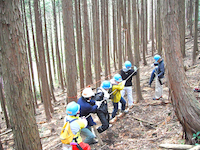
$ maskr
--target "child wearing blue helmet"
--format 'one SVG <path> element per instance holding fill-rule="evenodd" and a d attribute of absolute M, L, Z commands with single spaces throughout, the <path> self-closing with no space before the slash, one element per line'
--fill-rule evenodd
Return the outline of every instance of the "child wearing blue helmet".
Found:
<path fill-rule="evenodd" d="M 70 146 L 70 144 L 63 144 L 63 150 L 76 149 L 78 144 L 83 150 L 89 150 L 91 149 L 89 145 L 83 142 L 82 143 L 82 139 L 80 135 L 81 129 L 82 129 L 86 127 L 88 123 L 86 119 L 84 118 L 80 118 L 79 115 L 80 109 L 80 105 L 73 101 L 69 103 L 68 104 L 66 109 L 66 113 L 67 115 L 64 120 L 64 125 L 68 120 L 70 123 L 70 127 L 72 131 L 72 132 L 75 136 Z"/>
<path fill-rule="evenodd" d="M 94 100 L 95 98 L 96 103 L 94 103 L 98 106 L 97 109 L 97 115 L 99 118 L 102 124 L 101 126 L 97 128 L 97 131 L 100 133 L 104 132 L 107 128 L 108 130 L 109 124 L 109 119 L 110 119 L 108 111 L 107 100 L 109 99 L 110 95 L 109 96 L 108 91 L 112 86 L 110 82 L 111 81 L 106 80 L 102 82 L 101 86 L 97 88 L 97 92 L 93 98 Z"/>
<path fill-rule="evenodd" d="M 156 66 L 154 70 L 152 72 L 151 77 L 149 83 L 150 87 L 151 85 L 151 84 L 155 77 L 156 77 L 155 92 L 155 98 L 154 96 L 153 100 L 158 100 L 162 98 L 162 90 L 163 92 L 162 86 L 163 82 L 162 84 L 162 80 L 164 77 L 165 70 L 164 63 L 164 62 L 160 55 L 155 55 L 154 58 L 155 61 L 154 64 Z"/>
<path fill-rule="evenodd" d="M 119 74 L 115 74 L 113 78 L 112 80 L 111 78 L 112 90 L 114 97 L 111 99 L 113 103 L 114 108 L 112 114 L 112 119 L 115 120 L 115 117 L 117 113 L 118 109 L 118 102 L 122 103 L 121 104 L 121 112 L 123 113 L 127 113 L 127 110 L 125 110 L 126 102 L 122 96 L 121 95 L 121 90 L 123 90 L 125 83 L 126 82 L 122 81 L 122 76 Z M 112 123 L 112 120 L 111 121 Z"/>
<path fill-rule="evenodd" d="M 125 84 L 125 86 L 123 90 L 121 92 L 122 97 L 124 97 L 125 93 L 127 93 L 128 103 L 129 108 L 132 108 L 133 106 L 134 101 L 133 103 L 132 90 L 132 77 L 136 75 L 137 73 L 137 68 L 135 65 L 133 69 L 132 66 L 132 65 L 130 61 L 126 61 L 124 64 L 124 68 L 122 69 L 121 69 L 120 73 L 122 77 L 123 80 L 127 80 Z"/>

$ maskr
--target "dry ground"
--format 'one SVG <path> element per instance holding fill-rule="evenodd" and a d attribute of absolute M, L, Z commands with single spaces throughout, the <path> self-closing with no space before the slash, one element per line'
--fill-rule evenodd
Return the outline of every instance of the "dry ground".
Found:
<path fill-rule="evenodd" d="M 93 149 L 102 150 L 146 150 L 159 150 L 159 144 L 167 143 L 174 144 L 181 144 L 185 142 L 182 138 L 182 127 L 178 121 L 174 113 L 173 108 L 168 98 L 169 92 L 166 80 L 163 89 L 163 101 L 153 101 L 154 93 L 155 82 L 153 82 L 152 87 L 148 87 L 148 83 L 152 69 L 154 69 L 149 66 L 153 63 L 153 59 L 150 55 L 147 58 L 148 65 L 144 66 L 141 61 L 140 67 L 141 87 L 142 92 L 143 100 L 141 100 L 130 110 L 128 114 L 123 117 L 118 119 L 113 126 L 101 134 L 99 135 L 103 141 L 104 145 L 102 147 L 98 144 L 92 146 Z M 66 97 L 66 93 L 62 93 L 60 89 L 56 89 L 55 93 L 57 102 L 53 105 L 55 111 L 50 122 L 46 123 L 45 118 L 44 108 L 42 104 L 38 106 L 36 118 L 43 148 L 43 150 L 48 150 L 52 149 L 56 150 L 61 149 L 61 145 L 59 139 L 59 135 L 61 128 L 63 124 L 63 118 L 65 115 L 65 109 L 66 105 L 65 101 Z M 193 40 L 186 39 L 186 43 L 187 57 L 184 59 L 185 67 L 190 68 L 186 73 L 191 86 L 191 90 L 196 87 L 198 87 L 199 78 L 199 74 L 200 70 L 199 65 L 200 61 L 197 58 L 197 66 L 191 66 L 192 61 L 191 59 Z M 13 136 L 11 132 L 5 134 L 0 137 L 3 144 L 4 149 L 10 150 L 14 149 L 13 146 Z M 1 125 L 2 129 L 0 131 L 2 132 L 6 131 L 5 121 L 1 119 Z M 100 125 L 98 118 L 94 113 L 94 118 L 99 126 Z M 109 101 L 109 112 L 112 112 L 112 105 Z M 135 100 L 135 93 L 133 88 L 133 96 Z M 198 97 L 198 93 L 193 93 Z M 2 113 L 1 116 L 2 119 Z"/>

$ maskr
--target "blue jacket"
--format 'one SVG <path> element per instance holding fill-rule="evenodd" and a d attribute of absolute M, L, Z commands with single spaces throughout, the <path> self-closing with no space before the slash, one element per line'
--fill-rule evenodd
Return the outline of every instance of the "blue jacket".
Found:
<path fill-rule="evenodd" d="M 158 63 L 158 69 L 156 73 L 157 73 L 159 79 L 162 78 L 164 78 L 165 69 L 164 66 L 164 61 L 162 59 L 160 63 Z"/>
<path fill-rule="evenodd" d="M 97 109 L 97 105 L 92 105 L 95 103 L 93 102 L 87 102 L 87 100 L 82 97 L 80 98 L 79 98 L 77 102 L 80 106 L 80 117 L 85 116 L 85 117 L 87 116 L 91 113 L 96 113 Z M 86 118 L 88 122 L 88 126 L 92 126 L 97 124 L 93 121 L 93 119 L 91 115 L 90 115 L 90 116 Z"/>
<path fill-rule="evenodd" d="M 162 59 L 161 62 L 157 64 L 158 63 L 154 63 L 155 66 L 158 66 L 152 71 L 151 76 L 149 83 L 150 86 L 153 81 L 155 77 L 155 72 L 157 74 L 159 79 L 164 78 L 165 69 L 164 66 L 164 62 Z"/>

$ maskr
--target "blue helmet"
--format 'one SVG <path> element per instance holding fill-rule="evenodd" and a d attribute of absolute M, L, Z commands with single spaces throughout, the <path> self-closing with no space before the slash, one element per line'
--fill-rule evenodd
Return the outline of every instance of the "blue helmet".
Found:
<path fill-rule="evenodd" d="M 121 82 L 122 80 L 122 78 L 120 74 L 115 74 L 114 76 L 114 80 L 118 82 Z"/>
<path fill-rule="evenodd" d="M 72 116 L 76 115 L 79 111 L 80 109 L 80 105 L 74 101 L 73 101 L 69 103 L 68 104 L 66 109 L 66 113 L 71 116 Z"/>
<path fill-rule="evenodd" d="M 111 88 L 111 84 L 110 81 L 104 80 L 106 81 L 103 81 L 101 86 L 103 89 L 107 89 Z"/>
<path fill-rule="evenodd" d="M 156 62 L 162 57 L 159 55 L 155 55 L 154 58 L 154 59 Z"/>
<path fill-rule="evenodd" d="M 125 67 L 128 69 L 132 67 L 132 65 L 130 61 L 126 61 L 125 63 Z"/>

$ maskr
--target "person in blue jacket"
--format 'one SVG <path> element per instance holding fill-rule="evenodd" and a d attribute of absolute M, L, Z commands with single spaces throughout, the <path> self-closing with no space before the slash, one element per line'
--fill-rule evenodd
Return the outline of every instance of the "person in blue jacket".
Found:
<path fill-rule="evenodd" d="M 97 105 L 95 105 L 95 101 L 90 99 L 92 98 L 90 97 L 93 97 L 95 95 L 91 88 L 85 88 L 82 93 L 82 97 L 78 99 L 77 103 L 80 105 L 80 117 L 85 116 L 88 122 L 88 126 L 87 127 L 82 129 L 81 131 L 81 135 L 82 134 L 87 138 L 84 141 L 84 143 L 93 144 L 97 143 L 96 139 L 95 141 L 95 136 L 92 132 L 91 126 L 96 125 L 96 124 L 93 120 L 92 115 L 91 117 L 90 113 L 96 113 L 97 111 Z"/>
<path fill-rule="evenodd" d="M 155 77 L 156 77 L 155 95 L 155 99 L 154 97 L 153 100 L 160 100 L 158 99 L 162 98 L 162 89 L 163 91 L 162 86 L 162 80 L 164 77 L 165 71 L 164 62 L 160 55 L 155 55 L 154 57 L 155 63 L 153 64 L 157 66 L 155 68 L 152 72 L 151 77 L 149 83 L 150 87 L 151 85 L 151 84 Z"/>

